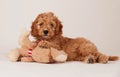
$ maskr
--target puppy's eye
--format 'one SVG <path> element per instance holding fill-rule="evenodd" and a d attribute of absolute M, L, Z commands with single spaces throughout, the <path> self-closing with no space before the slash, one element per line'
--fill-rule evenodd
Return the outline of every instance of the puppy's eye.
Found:
<path fill-rule="evenodd" d="M 39 26 L 42 26 L 43 24 L 44 23 L 40 23 Z"/>
<path fill-rule="evenodd" d="M 52 26 L 50 27 L 54 27 L 54 24 L 53 23 L 49 24 Z"/>

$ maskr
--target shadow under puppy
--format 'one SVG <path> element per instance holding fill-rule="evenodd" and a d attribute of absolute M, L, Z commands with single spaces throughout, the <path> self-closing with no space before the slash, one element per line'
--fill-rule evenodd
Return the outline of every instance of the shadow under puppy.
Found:
<path fill-rule="evenodd" d="M 90 41 L 86 39 L 81 37 L 77 38 L 70 38 L 62 36 L 62 28 L 63 26 L 60 21 L 52 12 L 47 12 L 49 13 L 43 13 L 39 14 L 33 22 L 31 28 L 31 32 L 32 36 L 36 38 L 36 42 L 38 40 L 45 40 L 49 42 L 51 46 L 52 47 L 56 49 L 65 51 L 67 53 L 68 57 L 67 56 L 67 61 L 82 61 L 88 63 L 107 63 L 109 61 L 113 61 L 118 60 L 118 56 L 107 56 L 104 54 L 100 53 L 95 45 L 95 44 Z M 68 28 L 69 30 L 69 27 Z"/>

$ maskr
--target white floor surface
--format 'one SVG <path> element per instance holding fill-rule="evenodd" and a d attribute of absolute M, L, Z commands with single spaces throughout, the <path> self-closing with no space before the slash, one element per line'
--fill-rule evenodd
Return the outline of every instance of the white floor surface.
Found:
<path fill-rule="evenodd" d="M 55 64 L 47 64 L 37 63 L 33 63 L 17 62 L 12 62 L 8 60 L 5 56 L 6 53 L 1 53 L 0 56 L 0 77 L 120 77 L 120 59 L 119 61 L 111 62 L 107 63 L 109 64 L 97 64 L 99 63 L 93 64 L 87 64 L 80 62 L 70 62 Z"/>

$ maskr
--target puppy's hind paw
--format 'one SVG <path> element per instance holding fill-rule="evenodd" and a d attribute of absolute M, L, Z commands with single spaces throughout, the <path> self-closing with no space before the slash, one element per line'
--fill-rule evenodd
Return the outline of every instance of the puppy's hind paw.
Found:
<path fill-rule="evenodd" d="M 91 64 L 95 63 L 95 60 L 93 56 L 88 56 L 87 58 L 86 56 L 85 63 Z"/>

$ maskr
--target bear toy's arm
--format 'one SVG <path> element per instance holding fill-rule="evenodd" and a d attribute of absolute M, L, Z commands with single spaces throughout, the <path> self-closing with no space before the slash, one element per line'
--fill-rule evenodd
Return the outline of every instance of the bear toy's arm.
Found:
<path fill-rule="evenodd" d="M 41 40 L 33 50 L 32 53 L 32 57 L 36 62 L 45 63 L 50 63 L 51 56 L 50 55 L 50 49 L 48 44 L 46 43 L 48 42 L 42 41 Z"/>

